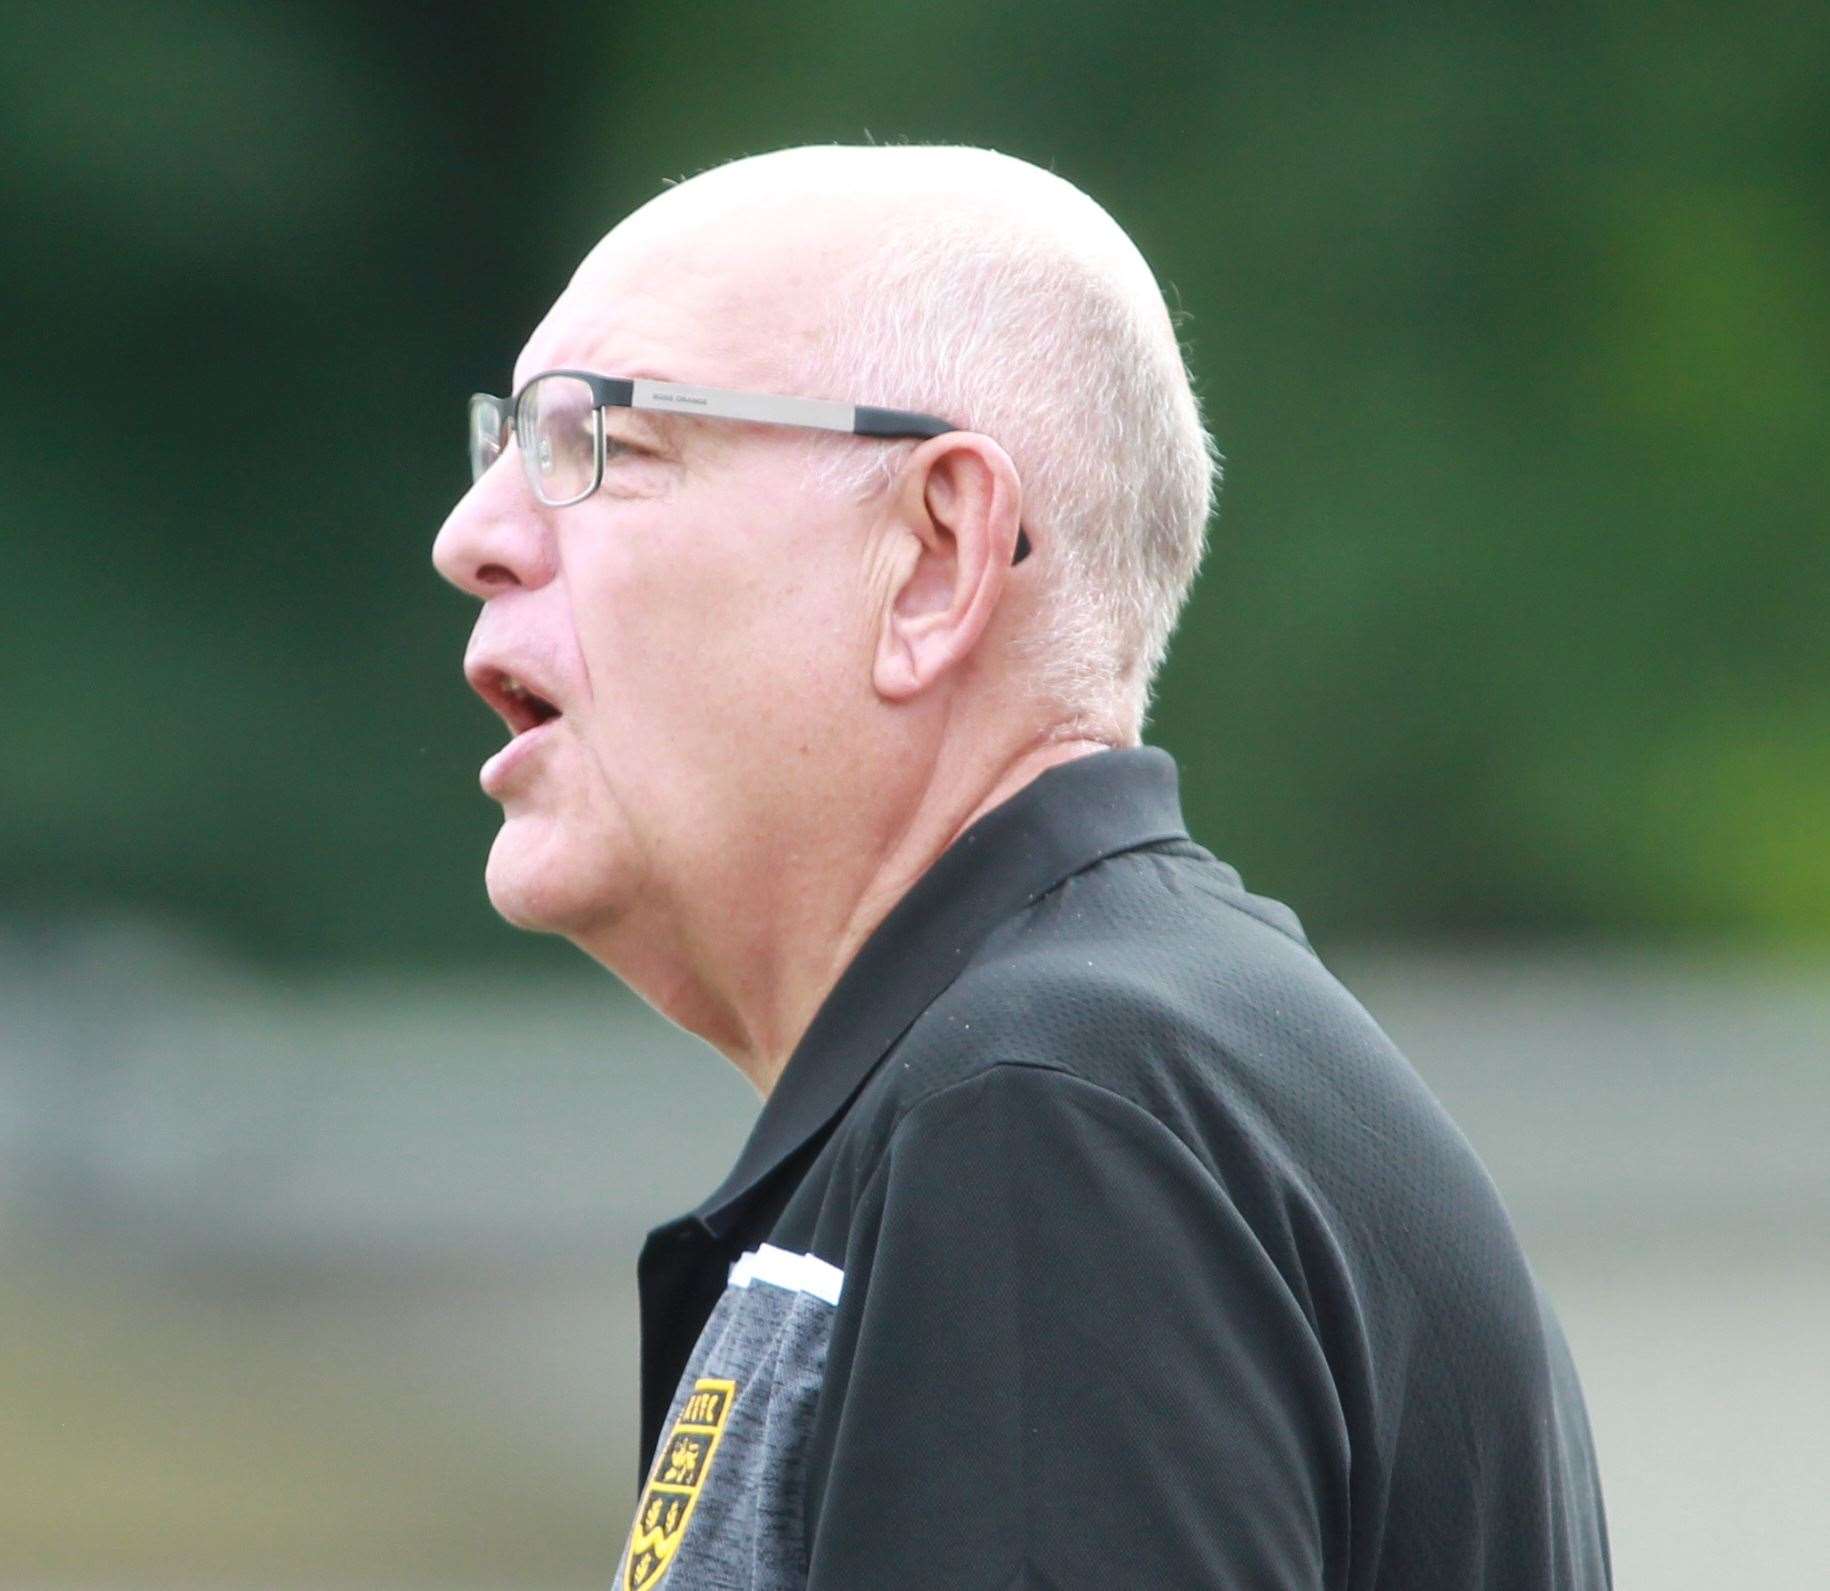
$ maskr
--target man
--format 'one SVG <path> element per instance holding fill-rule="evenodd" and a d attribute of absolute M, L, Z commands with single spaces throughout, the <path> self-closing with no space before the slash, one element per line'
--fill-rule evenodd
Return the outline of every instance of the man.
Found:
<path fill-rule="evenodd" d="M 504 819 L 486 868 L 491 901 L 514 924 L 562 933 L 745 1072 L 767 1101 L 733 1172 L 697 1211 L 652 1233 L 642 1258 L 644 1481 L 618 1587 L 1594 1587 L 1609 1577 L 1595 1466 L 1574 1369 L 1486 1175 L 1413 1073 L 1308 948 L 1295 919 L 1186 837 L 1170 758 L 1137 744 L 1149 690 L 1203 545 L 1214 460 L 1158 288 L 1128 237 L 1070 184 L 1013 159 L 967 149 L 826 147 L 740 160 L 663 192 L 598 245 L 523 349 L 511 400 L 472 400 L 473 486 L 438 535 L 438 570 L 482 602 L 465 672 L 514 733 L 481 774 Z"/>

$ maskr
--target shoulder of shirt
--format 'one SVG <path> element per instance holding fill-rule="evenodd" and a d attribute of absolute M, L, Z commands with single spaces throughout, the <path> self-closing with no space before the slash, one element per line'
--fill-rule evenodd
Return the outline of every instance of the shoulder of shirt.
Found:
<path fill-rule="evenodd" d="M 923 1102 L 1000 1067 L 1019 1067 L 1092 1085 L 1142 1108 L 1207 1159 L 1215 1116 L 1251 1115 L 1253 1088 L 1265 1070 L 1286 1070 L 1301 1051 L 1390 1048 L 1381 1031 L 1315 956 L 1287 908 L 1244 891 L 1235 872 L 1189 841 L 1114 855 L 1072 876 L 997 928 L 961 975 L 914 1023 L 881 1063 L 852 1106 L 841 1130 L 870 1159 Z"/>

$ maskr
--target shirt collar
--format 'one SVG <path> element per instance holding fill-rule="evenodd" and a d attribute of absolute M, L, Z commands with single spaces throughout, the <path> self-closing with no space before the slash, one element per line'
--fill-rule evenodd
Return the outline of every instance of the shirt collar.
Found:
<path fill-rule="evenodd" d="M 1050 768 L 964 831 L 878 925 L 828 995 L 793 1053 L 727 1179 L 691 1214 L 716 1236 L 729 1231 L 774 1173 L 838 1115 L 893 1045 L 968 964 L 993 928 L 1074 874 L 1113 854 L 1170 839 L 1186 838 L 1174 760 L 1160 749 L 1142 747 L 1093 753 Z"/>

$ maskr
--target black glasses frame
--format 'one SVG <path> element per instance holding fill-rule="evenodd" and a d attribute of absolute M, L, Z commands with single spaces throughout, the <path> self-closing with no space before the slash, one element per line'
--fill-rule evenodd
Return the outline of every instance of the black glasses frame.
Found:
<path fill-rule="evenodd" d="M 618 407 L 831 431 L 876 438 L 929 438 L 962 429 L 939 417 L 910 411 L 816 399 L 754 393 L 637 378 L 618 378 L 578 369 L 554 369 L 535 374 L 509 399 L 478 392 L 469 399 L 470 459 L 473 482 L 501 455 L 530 389 L 545 377 L 560 376 L 576 379 L 590 388 L 593 400 L 594 470 L 589 488 L 559 502 L 543 496 L 530 455 L 524 466 L 537 499 L 549 507 L 564 507 L 585 500 L 601 487 L 605 460 L 603 409 Z M 1026 533 L 1020 526 L 1012 564 L 1021 563 L 1033 549 Z"/>

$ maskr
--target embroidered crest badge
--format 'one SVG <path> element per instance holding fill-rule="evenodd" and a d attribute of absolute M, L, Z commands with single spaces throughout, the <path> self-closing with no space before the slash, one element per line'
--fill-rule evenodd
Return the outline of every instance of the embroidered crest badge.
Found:
<path fill-rule="evenodd" d="M 677 1553 L 716 1452 L 735 1397 L 736 1383 L 730 1380 L 699 1379 L 657 1455 L 650 1480 L 640 1500 L 630 1538 L 624 1582 L 625 1591 L 648 1591 L 661 1580 Z"/>

